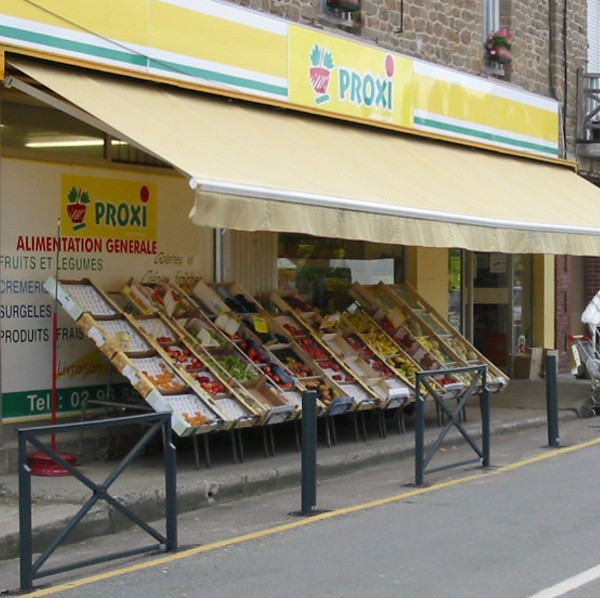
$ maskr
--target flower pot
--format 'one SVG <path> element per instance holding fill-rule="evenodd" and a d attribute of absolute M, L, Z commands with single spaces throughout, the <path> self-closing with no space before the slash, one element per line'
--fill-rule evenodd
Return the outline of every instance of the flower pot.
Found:
<path fill-rule="evenodd" d="M 511 50 L 505 47 L 492 46 L 487 49 L 488 58 L 491 62 L 495 62 L 501 64 L 509 64 L 512 59 Z"/>

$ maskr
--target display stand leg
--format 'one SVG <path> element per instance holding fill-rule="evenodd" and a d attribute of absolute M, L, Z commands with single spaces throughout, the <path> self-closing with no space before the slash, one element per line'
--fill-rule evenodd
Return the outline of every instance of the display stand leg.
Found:
<path fill-rule="evenodd" d="M 295 440 L 295 444 L 296 452 L 300 452 L 300 431 L 299 433 L 300 424 L 299 420 L 294 420 L 293 423 L 294 434 Z"/>
<path fill-rule="evenodd" d="M 330 426 L 329 422 L 330 418 L 331 417 L 327 416 L 323 418 L 324 428 L 325 426 L 326 439 L 326 443 L 328 447 L 331 447 L 332 445 L 330 431 Z"/>
<path fill-rule="evenodd" d="M 268 434 L 269 441 L 269 449 L 271 456 L 275 457 L 275 445 L 274 436 L 273 425 L 269 425 L 269 436 Z"/>
<path fill-rule="evenodd" d="M 405 432 L 405 425 L 404 412 L 403 407 L 399 407 L 396 411 L 396 420 L 397 430 L 398 434 L 404 434 Z"/>
<path fill-rule="evenodd" d="M 366 418 L 364 410 L 360 412 L 361 425 L 363 441 L 366 442 L 367 440 Z"/>
<path fill-rule="evenodd" d="M 386 438 L 387 436 L 386 421 L 386 413 L 384 409 L 379 409 L 378 412 L 379 430 L 380 438 Z"/>
<path fill-rule="evenodd" d="M 194 456 L 195 465 L 196 469 L 200 469 L 200 460 L 197 435 L 193 435 L 195 436 L 192 436 L 192 444 Z"/>
<path fill-rule="evenodd" d="M 263 449 L 265 459 L 269 457 L 268 445 L 267 440 L 267 433 L 266 426 L 263 426 L 261 432 L 262 430 Z"/>
<path fill-rule="evenodd" d="M 237 430 L 234 429 L 230 430 L 230 436 L 232 451 L 233 463 L 236 464 L 239 462 L 238 459 L 238 455 L 236 439 L 236 431 Z"/>
<path fill-rule="evenodd" d="M 244 462 L 245 458 L 243 440 L 242 436 L 242 432 L 241 430 L 237 430 L 237 442 L 239 454 L 240 462 Z"/>
<path fill-rule="evenodd" d="M 355 442 L 359 441 L 358 420 L 358 412 L 354 411 L 352 414 L 353 418 L 354 434 L 355 438 Z"/>
<path fill-rule="evenodd" d="M 203 436 L 204 447 L 206 462 L 206 467 L 209 468 L 211 467 L 211 461 L 210 448 L 208 434 L 204 433 Z"/>
<path fill-rule="evenodd" d="M 335 421 L 333 415 L 330 419 L 332 437 L 332 441 L 333 445 L 337 445 L 337 435 Z"/>

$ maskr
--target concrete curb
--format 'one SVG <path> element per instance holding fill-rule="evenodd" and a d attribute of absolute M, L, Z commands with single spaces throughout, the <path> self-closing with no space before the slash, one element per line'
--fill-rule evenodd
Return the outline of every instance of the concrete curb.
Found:
<path fill-rule="evenodd" d="M 258 471 L 244 471 L 239 475 L 225 475 L 217 481 L 202 479 L 195 482 L 178 480 L 178 513 L 183 513 L 211 506 L 216 503 L 227 503 L 247 497 L 301 485 L 300 458 L 295 463 Z M 393 460 L 400 461 L 414 457 L 414 446 L 405 444 L 404 446 L 367 444 L 346 452 L 342 456 L 321 451 L 319 455 L 318 474 L 321 479 L 331 478 L 354 472 L 358 469 L 376 466 Z M 132 528 L 134 524 L 114 508 L 104 503 L 99 503 L 65 540 L 65 544 L 79 542 L 87 538 L 114 533 Z M 114 495 L 128 508 L 149 523 L 165 517 L 165 500 L 164 489 L 147 488 L 140 491 L 135 491 Z M 50 510 L 52 516 L 38 517 L 45 520 L 33 526 L 33 546 L 35 552 L 43 550 L 67 524 L 82 505 L 67 502 Z M 492 425 L 490 432 L 492 437 L 546 425 L 546 416 L 536 416 Z M 0 537 L 0 560 L 19 557 L 19 532 L 11 525 L 14 530 Z M 448 436 L 443 444 L 446 449 L 464 445 L 464 439 L 457 433 L 452 436 Z M 578 415 L 574 409 L 559 412 L 560 420 L 576 419 Z M 475 440 L 481 438 L 481 431 L 469 426 L 469 432 Z"/>

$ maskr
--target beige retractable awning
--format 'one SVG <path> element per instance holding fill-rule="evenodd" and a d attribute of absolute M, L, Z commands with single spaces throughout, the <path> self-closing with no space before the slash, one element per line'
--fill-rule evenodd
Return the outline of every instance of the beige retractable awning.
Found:
<path fill-rule="evenodd" d="M 18 59 L 10 63 L 138 146 L 168 162 L 187 175 L 197 191 L 192 217 L 196 225 L 252 231 L 300 232 L 321 236 L 420 246 L 455 247 L 484 251 L 586 255 L 600 255 L 600 190 L 565 167 L 319 118 L 274 108 L 256 106 L 174 88 Z"/>

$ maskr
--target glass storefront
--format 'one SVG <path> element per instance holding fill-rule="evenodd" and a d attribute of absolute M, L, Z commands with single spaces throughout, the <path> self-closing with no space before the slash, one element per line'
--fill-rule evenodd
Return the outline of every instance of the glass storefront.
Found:
<path fill-rule="evenodd" d="M 296 234 L 280 234 L 278 256 L 278 288 L 296 290 L 311 303 L 327 314 L 347 308 L 353 301 L 347 290 L 354 281 L 367 285 L 376 284 L 381 281 L 391 284 L 403 282 L 405 277 L 404 250 L 403 246 L 384 245 L 336 239 L 326 239 Z"/>
<path fill-rule="evenodd" d="M 448 298 L 448 320 L 456 330 L 464 334 L 464 304 L 463 299 L 464 295 L 463 288 L 464 281 L 463 262 L 463 257 L 464 251 L 459 249 L 449 249 L 449 256 Z"/>
<path fill-rule="evenodd" d="M 465 253 L 470 272 L 467 279 L 468 290 L 465 294 L 472 299 L 465 303 L 467 325 L 466 335 L 487 358 L 511 374 L 513 356 L 517 353 L 526 351 L 528 347 L 536 345 L 533 336 L 533 291 L 532 256 L 519 254 L 512 255 L 497 253 Z"/>

